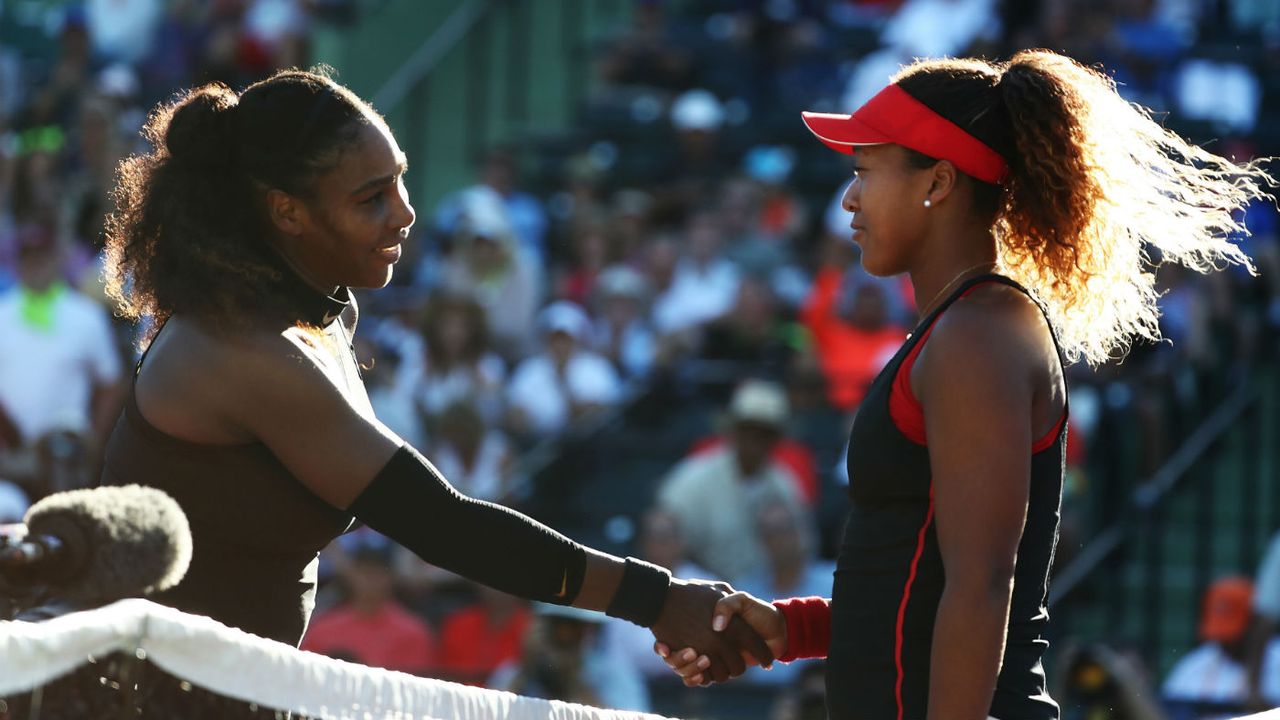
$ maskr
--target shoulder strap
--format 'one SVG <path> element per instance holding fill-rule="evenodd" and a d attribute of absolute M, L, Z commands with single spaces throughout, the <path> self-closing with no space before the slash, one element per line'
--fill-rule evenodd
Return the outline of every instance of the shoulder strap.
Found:
<path fill-rule="evenodd" d="M 1044 305 L 1033 293 L 1016 281 L 1006 276 L 996 273 L 987 273 L 967 280 L 955 289 L 928 317 L 921 320 L 918 330 L 928 329 L 946 309 L 978 285 L 994 282 L 1014 288 L 1029 298 L 1039 309 L 1049 330 L 1060 365 L 1064 380 L 1066 376 L 1066 359 L 1059 341 L 1056 330 Z M 1064 397 L 1064 410 L 1068 410 L 1069 398 Z"/>
<path fill-rule="evenodd" d="M 142 352 L 138 360 L 135 365 L 133 376 L 135 380 L 140 371 L 145 360 L 165 326 L 167 325 L 168 319 L 166 318 L 151 338 L 146 347 Z"/>

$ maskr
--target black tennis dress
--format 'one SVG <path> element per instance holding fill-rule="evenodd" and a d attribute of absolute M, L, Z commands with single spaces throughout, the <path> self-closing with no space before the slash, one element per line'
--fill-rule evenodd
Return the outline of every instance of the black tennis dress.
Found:
<path fill-rule="evenodd" d="M 188 516 L 193 538 L 193 555 L 188 572 L 177 586 L 150 599 L 193 614 L 204 615 L 260 636 L 297 646 L 301 641 L 314 606 L 319 551 L 353 524 L 351 515 L 334 508 L 306 489 L 264 444 L 215 445 L 195 443 L 173 437 L 152 426 L 139 411 L 132 381 L 125 407 L 107 443 L 102 485 L 137 484 L 162 489 L 176 500 Z M 295 277 L 285 279 L 293 284 L 301 317 L 324 329 L 337 348 L 351 348 L 340 316 L 350 299 L 345 288 L 329 297 L 304 287 Z M 359 386 L 358 370 L 353 358 L 343 358 L 349 387 Z M 146 358 L 144 353 L 133 378 L 141 371 Z"/>
<path fill-rule="evenodd" d="M 934 523 L 930 459 L 923 438 L 910 439 L 891 413 L 891 399 L 936 320 L 957 300 L 982 283 L 1002 283 L 1026 293 L 1016 282 L 998 275 L 981 275 L 962 284 L 924 319 L 872 384 L 852 427 L 848 459 L 852 506 L 835 573 L 831 606 L 832 624 L 827 669 L 827 703 L 832 720 L 922 720 L 926 718 L 934 622 L 945 578 Z M 998 720 L 1051 720 L 1059 716 L 1058 705 L 1047 695 L 1041 659 L 1046 647 L 1048 573 L 1057 540 L 1066 436 L 1065 410 L 1059 426 L 1028 451 L 1031 484 L 1026 523 L 1018 549 L 1005 656 L 990 712 Z"/>

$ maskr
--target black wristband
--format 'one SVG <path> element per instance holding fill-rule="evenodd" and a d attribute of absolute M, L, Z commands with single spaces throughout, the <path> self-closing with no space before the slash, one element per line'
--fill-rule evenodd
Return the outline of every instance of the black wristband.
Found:
<path fill-rule="evenodd" d="M 647 628 L 656 623 L 664 606 L 671 579 L 669 571 L 656 565 L 629 556 L 626 561 L 622 579 L 606 611 L 609 616 L 623 619 Z"/>

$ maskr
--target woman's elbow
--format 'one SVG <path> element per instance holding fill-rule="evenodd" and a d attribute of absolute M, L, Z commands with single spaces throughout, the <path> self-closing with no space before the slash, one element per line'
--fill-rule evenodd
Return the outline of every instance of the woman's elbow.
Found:
<path fill-rule="evenodd" d="M 1012 593 L 1015 571 L 1014 563 L 993 562 L 979 565 L 968 565 L 954 572 L 948 572 L 945 583 L 946 592 L 950 595 L 1007 604 Z"/>

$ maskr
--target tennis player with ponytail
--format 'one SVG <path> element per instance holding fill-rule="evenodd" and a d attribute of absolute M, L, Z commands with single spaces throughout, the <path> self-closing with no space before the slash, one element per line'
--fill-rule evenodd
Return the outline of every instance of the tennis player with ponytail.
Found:
<path fill-rule="evenodd" d="M 126 403 L 106 449 L 103 483 L 155 485 L 176 499 L 190 519 L 193 559 L 183 582 L 155 599 L 294 646 L 302 638 L 313 606 L 318 551 L 358 519 L 439 566 L 520 597 L 602 611 L 652 629 L 658 638 L 709 650 L 717 680 L 743 672 L 743 649 L 767 663 L 773 659 L 763 641 L 741 622 L 721 637 L 707 623 L 726 587 L 677 580 L 656 566 L 595 551 L 507 508 L 462 496 L 421 455 L 377 420 L 365 392 L 351 342 L 359 313 L 347 287 L 379 288 L 388 283 L 415 218 L 405 187 L 406 160 L 383 118 L 359 98 L 321 73 L 286 70 L 237 92 L 217 83 L 196 88 L 155 109 L 144 130 L 154 149 L 121 163 L 107 238 L 107 286 L 127 317 L 155 322 Z"/>
<path fill-rule="evenodd" d="M 1057 537 L 1068 407 L 1063 365 L 1080 359 L 1095 365 L 1125 352 L 1132 339 L 1157 339 L 1157 294 L 1146 253 L 1205 272 L 1228 263 L 1251 263 L 1226 237 L 1242 229 L 1232 215 L 1274 181 L 1255 164 L 1239 165 L 1189 144 L 1122 99 L 1108 77 L 1049 51 L 1024 51 L 1005 64 L 963 59 L 920 61 L 900 71 L 886 88 L 851 115 L 803 114 L 809 129 L 826 145 L 855 157 L 856 175 L 844 198 L 865 270 L 880 276 L 910 273 L 922 320 L 873 384 L 854 421 L 848 458 L 851 510 L 830 597 L 763 601 L 737 593 L 718 603 L 715 626 L 736 614 L 760 631 L 780 658 L 827 657 L 827 708 L 832 719 L 911 720 L 1050 720 L 1060 713 L 1046 691 L 1041 659 L 1046 647 L 1048 573 Z M 707 660 L 691 650 L 656 647 L 689 685 L 704 683 Z"/>

